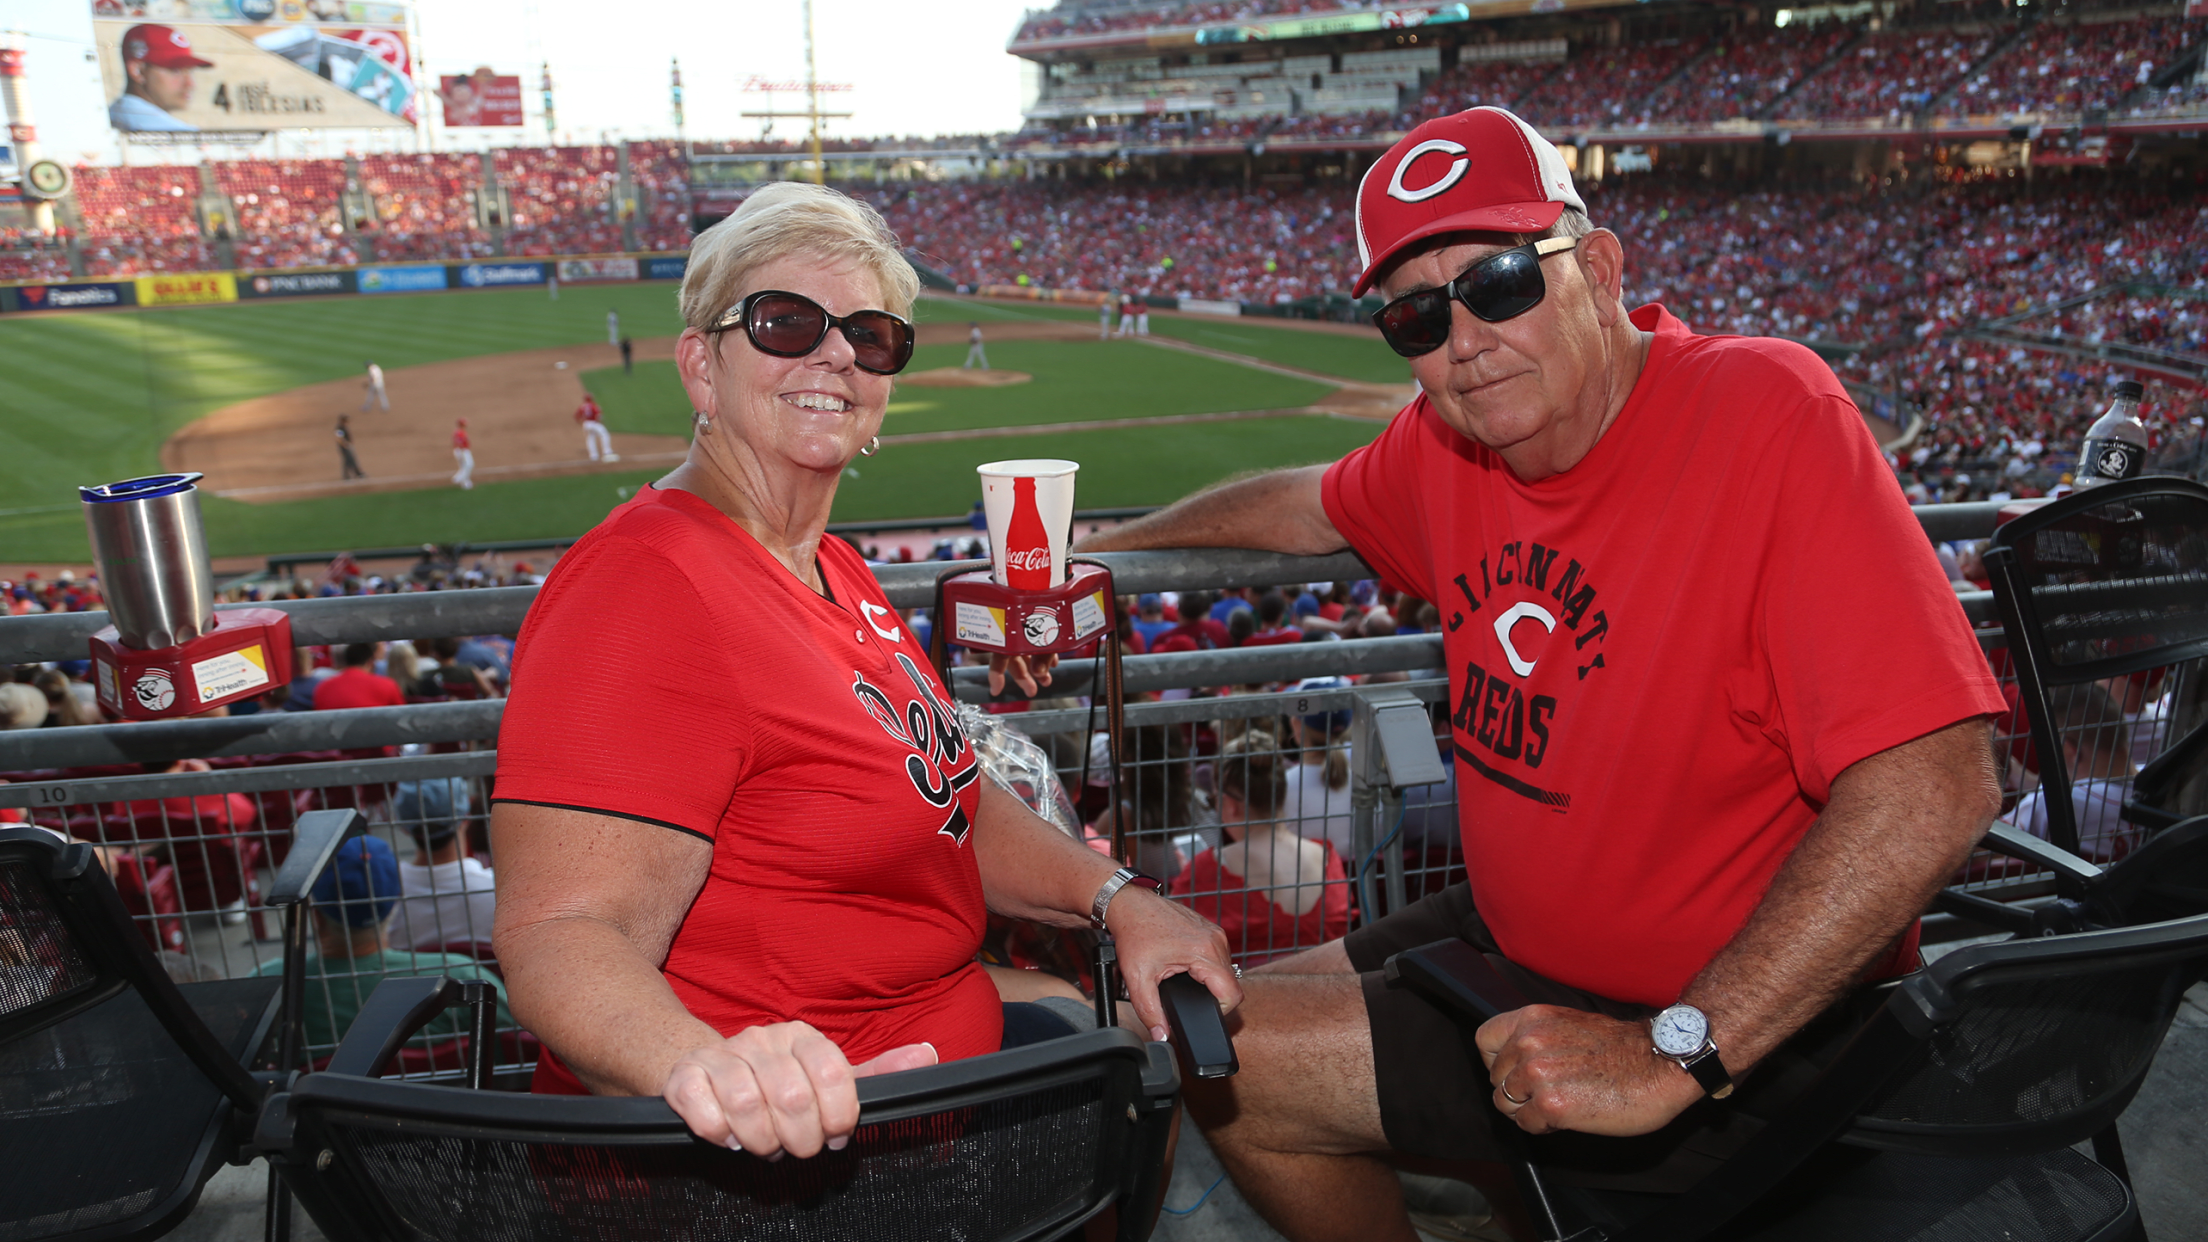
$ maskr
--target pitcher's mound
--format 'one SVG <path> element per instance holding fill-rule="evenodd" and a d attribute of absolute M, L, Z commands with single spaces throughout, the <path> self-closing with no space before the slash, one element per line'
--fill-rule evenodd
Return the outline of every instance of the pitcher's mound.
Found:
<path fill-rule="evenodd" d="M 902 383 L 925 387 L 998 387 L 1029 383 L 1033 377 L 1028 373 L 1006 370 L 993 370 L 944 367 L 908 374 L 899 378 Z"/>

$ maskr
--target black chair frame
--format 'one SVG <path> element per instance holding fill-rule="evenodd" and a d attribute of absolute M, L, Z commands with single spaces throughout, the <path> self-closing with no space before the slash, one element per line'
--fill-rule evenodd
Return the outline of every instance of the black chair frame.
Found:
<path fill-rule="evenodd" d="M 1929 1040 L 1968 1011 L 1957 992 L 1982 970 L 2020 966 L 2089 974 L 2117 955 L 2127 967 L 2169 966 L 2174 986 L 2161 1008 L 2165 1030 L 2185 987 L 2208 973 L 2208 914 L 2167 923 L 1967 947 L 1947 955 L 1923 970 L 1884 986 L 1885 999 L 1820 1076 L 1747 1147 L 1687 1191 L 1664 1200 L 1625 1228 L 1597 1226 L 1542 1174 L 1520 1130 L 1490 1105 L 1484 1118 L 1512 1156 L 1514 1177 L 1543 1238 L 1585 1242 L 1680 1242 L 1712 1236 L 1770 1195 L 1833 1142 L 1879 1151 L 1940 1155 L 2019 1156 L 2052 1152 L 2092 1138 L 2097 1151 L 2144 1081 L 2147 1065 L 2050 1121 L 1999 1126 L 1913 1126 L 1863 1114 L 1924 1062 Z M 1483 955 L 1461 941 L 1448 940 L 1396 954 L 1384 966 L 1388 986 L 1410 988 L 1458 1020 L 1471 1056 L 1478 1057 L 1470 1042 L 1479 1022 L 1529 1003 Z M 2094 1239 L 2138 1236 L 2139 1224 L 2119 1152 L 2110 1171 L 2123 1191 L 2124 1208 Z"/>
<path fill-rule="evenodd" d="M 447 1008 L 466 1005 L 473 1025 L 486 1025 L 492 1000 L 488 986 L 447 979 L 393 977 L 380 984 L 324 1072 L 298 1077 L 264 1104 L 254 1141 L 334 1242 L 409 1242 L 418 1237 L 355 1159 L 343 1127 L 429 1137 L 509 1141 L 535 1145 L 695 1149 L 715 1160 L 758 1161 L 758 1157 L 708 1146 L 660 1099 L 524 1095 L 377 1078 L 406 1039 Z M 1114 1027 L 935 1067 L 862 1079 L 857 1083 L 863 1128 L 981 1104 L 1010 1094 L 1106 1076 L 1104 1125 L 1134 1125 L 1133 1140 L 1106 1159 L 1085 1202 L 1013 1236 L 1020 1239 L 1061 1237 L 1114 1203 L 1120 1204 L 1119 1237 L 1139 1242 L 1164 1191 L 1160 1171 L 1181 1081 L 1171 1052 Z M 807 1162 L 789 1161 L 773 1168 L 794 1168 Z"/>
<path fill-rule="evenodd" d="M 81 983 L 0 1018 L 0 1043 L 12 1043 L 91 1011 L 128 991 L 136 991 L 151 1015 L 193 1066 L 220 1091 L 221 1107 L 208 1118 L 183 1177 L 169 1195 L 128 1219 L 75 1236 L 116 1240 L 155 1237 L 167 1231 L 192 1210 L 205 1183 L 220 1163 L 244 1164 L 252 1158 L 248 1143 L 253 1121 L 275 1075 L 250 1071 L 210 1030 L 138 932 L 90 844 L 62 841 L 41 828 L 0 828 L 0 859 L 22 860 L 45 887 L 73 945 L 90 968 Z M 249 1050 L 263 1047 L 278 1013 L 273 995 L 244 1041 Z"/>
<path fill-rule="evenodd" d="M 2097 509 L 2153 498 L 2180 498 L 2198 503 L 2208 513 L 2208 486 L 2177 478 L 2150 476 L 2106 484 L 2058 499 L 1998 527 L 1983 554 L 2022 697 L 2039 766 L 2051 841 L 2074 855 L 2081 851 L 2071 794 L 2072 779 L 2047 704 L 2051 687 L 2101 680 L 2208 656 L 2208 629 L 2198 635 L 2058 667 L 2051 656 L 2052 641 L 2022 560 L 2019 544 L 2043 531 Z M 2089 600 L 2105 617 L 2091 634 L 2068 634 L 2064 637 L 2107 637 L 2124 632 L 2124 609 L 2195 600 L 2208 588 L 2208 576 L 2196 575 L 2039 588 L 2041 592 Z M 2180 818 L 2139 799 L 2156 797 L 2176 767 L 2208 744 L 2208 725 L 2202 725 L 2168 749 L 2134 779 L 2134 798 L 2124 809 L 2125 818 L 2150 829 L 2174 827 Z M 2075 901 L 2087 895 L 2076 877 L 2056 871 L 2057 892 Z M 2119 540 L 2121 531 L 2112 528 L 2107 537 Z"/>

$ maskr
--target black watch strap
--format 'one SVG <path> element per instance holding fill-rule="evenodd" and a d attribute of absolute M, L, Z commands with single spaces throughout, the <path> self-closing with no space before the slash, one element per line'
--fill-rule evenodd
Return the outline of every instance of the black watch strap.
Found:
<path fill-rule="evenodd" d="M 1680 1063 L 1695 1079 L 1709 1098 L 1720 1099 L 1728 1097 L 1734 1089 L 1734 1083 L 1721 1061 L 1716 1046 L 1706 1044 L 1702 1052 Z"/>

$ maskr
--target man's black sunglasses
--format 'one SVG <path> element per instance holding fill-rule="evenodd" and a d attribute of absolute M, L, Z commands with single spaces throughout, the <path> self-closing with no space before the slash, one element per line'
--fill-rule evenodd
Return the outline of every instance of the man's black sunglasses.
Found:
<path fill-rule="evenodd" d="M 816 350 L 831 328 L 840 329 L 853 350 L 855 366 L 871 373 L 892 376 L 909 364 L 916 340 L 912 323 L 882 310 L 862 310 L 843 317 L 834 316 L 810 299 L 787 291 L 768 290 L 753 293 L 714 322 L 707 331 L 719 333 L 741 326 L 753 347 L 776 357 L 803 357 Z"/>
<path fill-rule="evenodd" d="M 1524 313 L 1542 302 L 1547 287 L 1539 263 L 1543 257 L 1575 248 L 1577 239 L 1556 236 L 1488 255 L 1445 286 L 1417 291 L 1387 303 L 1371 317 L 1389 345 L 1402 357 L 1419 357 L 1445 344 L 1451 330 L 1451 299 L 1461 302 L 1474 315 L 1486 322 L 1502 322 Z"/>

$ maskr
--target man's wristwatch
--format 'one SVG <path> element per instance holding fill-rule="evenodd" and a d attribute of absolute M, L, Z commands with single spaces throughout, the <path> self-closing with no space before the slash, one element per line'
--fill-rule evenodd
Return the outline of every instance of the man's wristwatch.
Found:
<path fill-rule="evenodd" d="M 1720 1059 L 1718 1049 L 1709 1037 L 1708 1017 L 1695 1006 L 1678 1003 L 1660 1012 L 1650 1020 L 1654 1053 L 1678 1064 L 1696 1079 L 1709 1098 L 1724 1099 L 1732 1093 L 1734 1085 Z"/>
<path fill-rule="evenodd" d="M 1106 930 L 1106 915 L 1111 902 L 1120 890 L 1130 885 L 1145 887 L 1155 892 L 1163 889 L 1163 882 L 1129 868 L 1123 867 L 1112 874 L 1099 889 L 1092 902 L 1091 921 L 1093 929 L 1100 931 Z"/>

